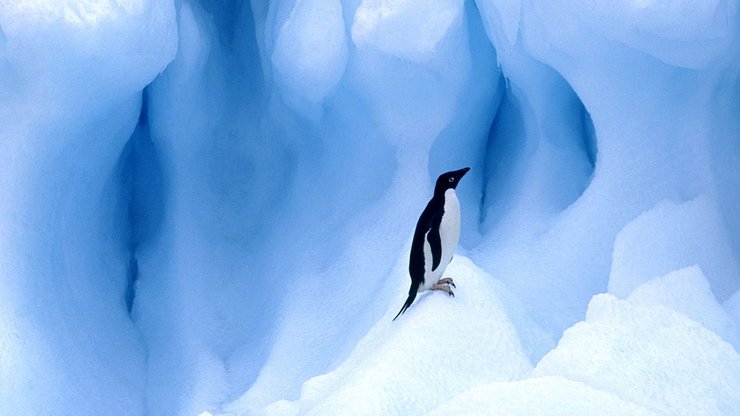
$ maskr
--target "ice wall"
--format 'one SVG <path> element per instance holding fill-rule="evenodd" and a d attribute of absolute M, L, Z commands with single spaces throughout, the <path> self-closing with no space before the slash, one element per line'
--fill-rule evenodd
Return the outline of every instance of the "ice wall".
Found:
<path fill-rule="evenodd" d="M 349 407 L 368 414 L 461 414 L 495 406 L 522 415 L 562 408 L 576 414 L 595 414 L 607 404 L 616 414 L 737 413 L 740 221 L 740 140 L 740 68 L 737 2 L 406 0 L 143 1 L 69 0 L 2 3 L 0 14 L 0 413 L 196 415 L 202 412 L 263 415 L 327 414 Z M 460 283 L 456 299 L 428 293 L 400 321 L 389 323 L 408 291 L 407 254 L 412 229 L 439 172 L 472 166 L 458 190 L 464 214 L 460 255 L 449 270 Z M 699 373 L 707 367 L 724 378 L 724 386 Z"/>
<path fill-rule="evenodd" d="M 64 415 L 99 414 L 142 415 L 145 388 L 145 346 L 128 316 L 125 301 L 127 249 L 121 236 L 127 233 L 127 222 L 119 216 L 121 205 L 117 160 L 139 117 L 142 90 L 173 59 L 177 44 L 173 2 L 73 2 L 36 1 L 0 3 L 0 189 L 0 391 L 0 414 L 51 414 Z"/>
<path fill-rule="evenodd" d="M 436 171 L 476 162 L 485 145 L 499 86 L 494 50 L 487 41 L 471 5 L 458 1 L 441 1 L 433 4 L 434 31 L 410 30 L 427 38 L 414 44 L 394 42 L 400 31 L 409 31 L 408 22 L 423 3 L 400 3 L 391 22 L 377 18 L 378 4 L 301 1 L 251 6 L 247 3 L 183 2 L 178 13 L 180 46 L 176 58 L 147 91 L 150 136 L 161 154 L 166 184 L 165 217 L 157 243 L 138 251 L 139 277 L 134 312 L 148 345 L 158 351 L 149 360 L 151 414 L 170 414 L 177 405 L 186 414 L 238 397 L 251 385 L 250 400 L 256 408 L 297 394 L 304 379 L 328 370 L 347 355 L 392 300 L 378 296 L 413 227 L 413 219 L 431 187 L 430 162 Z M 475 199 L 475 182 L 464 192 Z"/>
<path fill-rule="evenodd" d="M 677 2 L 671 6 L 651 2 L 641 5 L 625 2 L 592 4 L 584 2 L 482 2 L 478 3 L 488 33 L 499 54 L 502 68 L 515 90 L 519 82 L 529 88 L 542 83 L 541 78 L 518 81 L 538 66 L 557 71 L 582 101 L 594 129 L 583 128 L 580 133 L 587 162 L 595 162 L 595 170 L 582 196 L 543 225 L 530 221 L 509 234 L 516 236 L 532 228 L 539 234 L 517 244 L 507 241 L 500 250 L 483 250 L 480 262 L 512 287 L 542 323 L 557 334 L 580 317 L 591 295 L 607 288 L 614 237 L 631 219 L 665 200 L 680 203 L 700 197 L 711 201 L 699 217 L 726 217 L 730 227 L 701 240 L 704 248 L 695 247 L 680 260 L 669 261 L 666 242 L 650 245 L 655 233 L 646 230 L 628 249 L 638 256 L 659 263 L 665 260 L 671 270 L 697 263 L 703 249 L 727 251 L 735 222 L 726 208 L 736 203 L 735 191 L 725 192 L 726 184 L 735 180 L 728 170 L 729 159 L 715 157 L 715 148 L 737 147 L 737 118 L 723 111 L 737 106 L 737 94 L 726 94 L 727 89 L 736 89 L 738 55 L 732 48 L 737 40 L 737 5 L 731 1 L 699 5 Z M 713 289 L 720 299 L 726 299 L 737 286 L 736 256 L 724 254 L 704 261 L 727 264 L 709 279 L 718 279 Z M 578 184 L 588 166 L 576 170 L 570 162 L 580 159 L 570 155 L 565 177 Z M 519 216 L 542 211 L 544 204 L 534 201 L 515 208 Z M 547 103 L 569 95 L 546 91 Z M 560 186 L 549 186 L 558 196 L 569 188 Z M 545 131 L 555 131 L 545 120 L 537 124 Z M 557 152 L 565 152 L 568 147 L 559 145 Z M 533 176 L 554 175 L 555 170 Z M 490 233 L 494 242 L 503 238 Z M 528 176 L 536 169 L 527 165 Z M 671 271 L 666 269 L 644 279 Z"/>

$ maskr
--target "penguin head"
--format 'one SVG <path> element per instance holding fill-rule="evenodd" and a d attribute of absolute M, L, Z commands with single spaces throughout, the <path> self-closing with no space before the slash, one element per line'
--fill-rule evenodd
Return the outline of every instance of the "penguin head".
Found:
<path fill-rule="evenodd" d="M 435 195 L 439 195 L 444 194 L 445 191 L 449 189 L 455 189 L 461 179 L 470 169 L 469 167 L 465 167 L 465 168 L 457 170 L 444 173 L 438 177 L 435 187 Z"/>

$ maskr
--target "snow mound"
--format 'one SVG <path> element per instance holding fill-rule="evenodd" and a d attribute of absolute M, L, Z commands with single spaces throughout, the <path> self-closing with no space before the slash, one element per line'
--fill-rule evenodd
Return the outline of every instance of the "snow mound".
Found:
<path fill-rule="evenodd" d="M 740 411 L 740 357 L 731 346 L 715 334 L 682 314 L 661 306 L 642 305 L 620 300 L 611 295 L 603 294 L 594 297 L 589 305 L 586 320 L 567 330 L 557 347 L 542 359 L 533 372 L 535 376 L 561 376 L 571 380 L 585 383 L 597 389 L 610 393 L 660 414 L 673 415 L 737 415 Z"/>
<path fill-rule="evenodd" d="M 690 201 L 679 204 L 667 201 L 661 202 L 626 225 L 616 237 L 613 253 L 613 259 L 609 279 L 609 292 L 621 298 L 627 297 L 635 288 L 648 279 L 666 274 L 672 271 L 697 264 L 702 270 L 719 300 L 726 300 L 737 288 L 740 269 L 731 250 L 725 226 L 708 197 L 700 196 Z"/>
<path fill-rule="evenodd" d="M 560 377 L 541 377 L 513 382 L 500 382 L 479 386 L 457 396 L 426 416 L 504 415 L 509 416 L 622 416 L 626 415 L 639 416 L 647 416 L 655 414 L 637 405 L 627 402 L 612 394 L 597 390 L 589 386 Z"/>
<path fill-rule="evenodd" d="M 523 352 L 514 327 L 508 318 L 491 282 L 492 278 L 463 257 L 456 257 L 447 269 L 446 275 L 453 277 L 457 284 L 456 296 L 452 298 L 441 292 L 427 292 L 421 295 L 408 311 L 396 320 L 392 320 L 405 297 L 406 287 L 399 288 L 396 300 L 345 361 L 333 371 L 304 382 L 300 399 L 296 402 L 278 401 L 257 414 L 284 415 L 325 415 L 344 414 L 350 408 L 355 415 L 423 415 L 441 403 L 474 386 L 485 383 L 519 379 L 530 373 L 532 367 Z M 238 413 L 244 409 L 232 408 Z"/>
<path fill-rule="evenodd" d="M 712 295 L 709 285 L 700 268 L 696 266 L 686 268 L 669 273 L 665 276 L 654 278 L 638 287 L 628 298 L 632 303 L 642 305 L 662 305 L 682 313 L 711 330 L 736 347 L 740 346 L 738 335 L 732 319 Z"/>

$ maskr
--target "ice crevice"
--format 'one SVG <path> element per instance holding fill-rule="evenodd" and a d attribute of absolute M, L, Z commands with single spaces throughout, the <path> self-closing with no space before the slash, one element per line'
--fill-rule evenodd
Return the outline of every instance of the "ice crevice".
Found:
<path fill-rule="evenodd" d="M 503 91 L 484 149 L 484 161 L 481 167 L 484 180 L 481 190 L 479 232 L 484 235 L 511 234 L 505 227 L 520 229 L 515 235 L 535 235 L 544 231 L 552 220 L 580 197 L 591 181 L 596 164 L 597 144 L 593 123 L 587 110 L 564 79 L 546 65 L 530 59 L 528 64 L 532 79 L 521 79 L 522 73 L 515 75 L 513 81 L 504 69 L 500 87 Z M 531 166 L 536 166 L 539 171 L 534 173 Z M 504 85 L 503 79 L 509 79 Z"/>
<path fill-rule="evenodd" d="M 163 221 L 166 191 L 163 167 L 157 147 L 150 137 L 148 115 L 148 93 L 146 87 L 142 94 L 142 102 L 139 118 L 133 133 L 123 148 L 117 168 L 120 172 L 122 207 L 118 214 L 124 217 L 126 232 L 122 233 L 126 240 L 124 244 L 128 253 L 127 276 L 125 298 L 127 310 L 131 314 L 134 304 L 137 281 L 140 276 L 139 272 L 138 253 L 143 250 L 157 238 Z"/>

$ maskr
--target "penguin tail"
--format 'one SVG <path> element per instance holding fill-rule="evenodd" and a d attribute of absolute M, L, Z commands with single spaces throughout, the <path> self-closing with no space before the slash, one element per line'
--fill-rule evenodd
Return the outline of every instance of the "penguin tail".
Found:
<path fill-rule="evenodd" d="M 417 292 L 416 288 L 412 286 L 412 290 L 409 291 L 409 295 L 407 299 L 402 307 L 398 313 L 393 319 L 393 321 L 406 311 L 411 305 L 415 299 Z"/>

